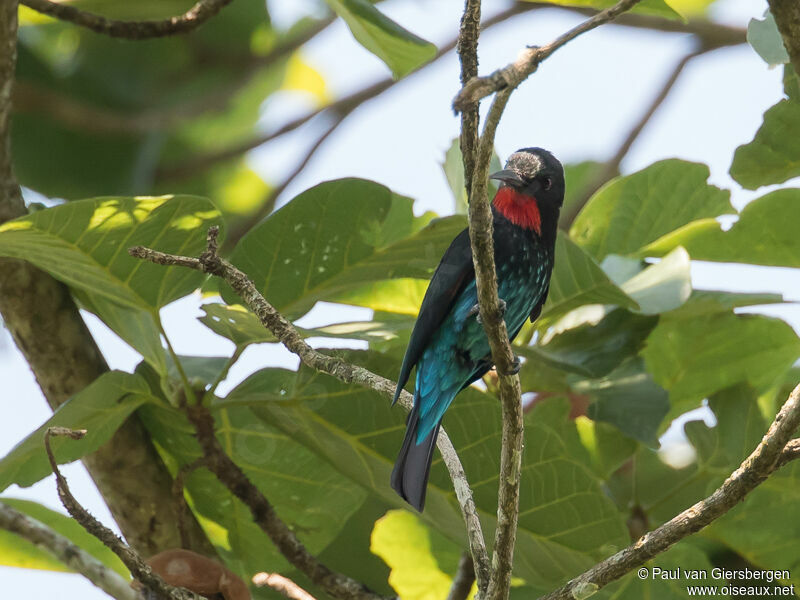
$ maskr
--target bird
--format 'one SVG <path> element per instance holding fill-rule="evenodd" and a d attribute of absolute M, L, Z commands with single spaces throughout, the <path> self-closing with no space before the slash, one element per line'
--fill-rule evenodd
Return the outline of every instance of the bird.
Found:
<path fill-rule="evenodd" d="M 458 393 L 482 377 L 492 368 L 491 350 L 480 320 L 475 276 L 468 229 L 456 236 L 444 254 L 429 283 L 402 362 L 393 402 L 395 404 L 416 366 L 413 406 L 407 418 L 405 436 L 391 475 L 391 487 L 407 502 L 419 512 L 424 510 L 427 486 L 434 448 L 444 414 Z M 537 147 L 522 148 L 510 155 L 503 169 L 488 176 L 500 183 L 492 203 L 494 255 L 500 304 L 510 340 L 514 340 L 528 317 L 533 322 L 540 314 L 548 294 L 554 258 L 558 219 L 565 192 L 564 170 L 560 162 L 548 151 Z M 515 357 L 512 373 L 519 372 L 520 360 Z"/>

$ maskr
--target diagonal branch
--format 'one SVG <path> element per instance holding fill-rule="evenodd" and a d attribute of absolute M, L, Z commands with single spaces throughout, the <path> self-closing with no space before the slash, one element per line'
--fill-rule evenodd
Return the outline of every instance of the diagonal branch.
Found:
<path fill-rule="evenodd" d="M 343 600 L 388 600 L 370 590 L 359 582 L 345 575 L 333 571 L 313 556 L 284 521 L 282 521 L 269 501 L 225 452 L 216 437 L 213 417 L 206 407 L 199 405 L 186 405 L 186 413 L 195 428 L 198 441 L 204 454 L 204 465 L 238 498 L 250 508 L 254 521 L 267 535 L 287 560 L 333 597 Z"/>
<path fill-rule="evenodd" d="M 157 598 L 172 600 L 192 600 L 193 596 L 186 590 L 168 585 L 148 566 L 140 556 L 109 529 L 96 520 L 84 507 L 80 505 L 71 492 L 67 482 L 60 472 L 50 444 L 50 438 L 54 436 L 64 436 L 76 440 L 80 439 L 86 434 L 86 430 L 73 430 L 62 427 L 49 427 L 44 436 L 44 444 L 48 459 L 56 479 L 58 496 L 68 513 L 89 533 L 98 539 L 119 557 L 137 581 L 153 592 Z"/>
<path fill-rule="evenodd" d="M 129 249 L 129 255 L 158 264 L 186 267 L 217 276 L 225 280 L 268 330 L 291 352 L 297 355 L 304 364 L 311 368 L 334 377 L 346 383 L 354 383 L 374 390 L 390 399 L 395 395 L 396 383 L 361 367 L 346 362 L 339 358 L 326 355 L 309 346 L 291 323 L 264 298 L 245 274 L 217 255 L 217 242 L 218 228 L 213 227 L 208 230 L 208 248 L 199 258 L 173 255 L 138 246 Z M 487 555 L 477 509 L 463 467 L 448 435 L 441 429 L 437 442 L 443 461 L 448 470 L 465 523 L 472 555 Z M 412 395 L 403 390 L 399 400 L 400 404 L 409 411 L 413 405 Z"/>
<path fill-rule="evenodd" d="M 465 600 L 469 597 L 473 584 L 476 580 L 476 573 L 472 556 L 465 551 L 460 558 L 455 576 L 448 595 L 447 600 Z"/>
<path fill-rule="evenodd" d="M 791 460 L 800 458 L 800 442 L 790 439 L 800 425 L 800 384 L 792 392 L 758 446 L 713 494 L 684 511 L 663 525 L 641 537 L 637 542 L 596 565 L 561 588 L 541 598 L 540 600 L 570 600 L 587 597 L 609 583 L 618 579 L 684 538 L 702 529 L 734 507 L 778 468 Z"/>
<path fill-rule="evenodd" d="M 233 0 L 200 0 L 182 15 L 161 20 L 133 21 L 122 21 L 111 19 L 75 8 L 69 4 L 47 0 L 23 0 L 19 2 L 40 13 L 87 28 L 95 32 L 113 37 L 131 40 L 141 40 L 162 37 L 190 32 L 214 16 Z"/>
<path fill-rule="evenodd" d="M 70 569 L 82 575 L 110 596 L 118 600 L 140 600 L 139 594 L 130 587 L 129 582 L 65 537 L 36 520 L 0 501 L 0 529 L 4 529 L 21 537 L 52 555 Z"/>
<path fill-rule="evenodd" d="M 601 25 L 611 21 L 637 4 L 641 0 L 621 0 L 617 4 L 595 15 L 542 47 L 531 46 L 522 51 L 518 59 L 506 66 L 485 77 L 476 77 L 469 81 L 460 91 L 453 102 L 453 108 L 458 112 L 462 112 L 490 94 L 506 89 L 513 90 L 530 75 L 535 72 L 540 64 L 557 50 L 577 37 Z"/>

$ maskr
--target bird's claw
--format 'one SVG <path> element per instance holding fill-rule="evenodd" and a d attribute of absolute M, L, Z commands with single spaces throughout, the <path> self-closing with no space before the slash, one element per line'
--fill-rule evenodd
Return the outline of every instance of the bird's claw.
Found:
<path fill-rule="evenodd" d="M 482 323 L 479 310 L 479 304 L 477 303 L 471 307 L 467 314 L 467 318 L 475 316 L 478 323 Z M 498 299 L 498 306 L 501 319 L 505 314 L 507 306 L 506 302 L 502 299 Z"/>
<path fill-rule="evenodd" d="M 518 356 L 514 355 L 513 360 L 511 364 L 511 368 L 509 370 L 505 375 L 515 375 L 519 373 L 521 368 L 521 361 Z"/>

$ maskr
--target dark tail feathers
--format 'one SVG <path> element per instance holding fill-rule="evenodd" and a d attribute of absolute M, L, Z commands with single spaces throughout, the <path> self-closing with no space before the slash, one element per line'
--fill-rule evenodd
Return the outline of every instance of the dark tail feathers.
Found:
<path fill-rule="evenodd" d="M 406 434 L 391 476 L 391 485 L 399 495 L 420 512 L 424 509 L 427 484 L 434 450 L 439 430 L 439 425 L 420 443 L 416 445 L 416 437 L 419 418 L 416 404 L 408 417 Z"/>

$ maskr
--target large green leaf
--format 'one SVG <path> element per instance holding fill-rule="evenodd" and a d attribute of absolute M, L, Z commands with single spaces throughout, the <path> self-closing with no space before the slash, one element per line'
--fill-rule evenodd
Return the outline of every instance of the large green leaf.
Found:
<path fill-rule="evenodd" d="M 678 247 L 657 263 L 648 267 L 621 284 L 620 288 L 639 304 L 639 312 L 651 315 L 670 311 L 682 305 L 689 297 L 692 291 L 690 257 L 684 248 Z"/>
<path fill-rule="evenodd" d="M 611 312 L 596 324 L 585 324 L 545 338 L 544 343 L 517 349 L 522 355 L 536 362 L 543 361 L 562 370 L 592 378 L 604 376 L 613 370 L 629 357 L 637 354 L 644 341 L 657 322 L 655 318 L 636 315 L 620 308 Z"/>
<path fill-rule="evenodd" d="M 256 316 L 245 308 L 239 305 L 230 306 L 214 303 L 201 306 L 206 315 L 197 319 L 216 333 L 230 340 L 240 348 L 255 343 L 268 343 L 277 341 L 275 336 L 263 326 Z M 312 329 L 296 327 L 297 331 L 304 337 L 319 337 L 373 341 L 384 341 L 396 339 L 401 331 L 410 331 L 414 323 L 413 317 L 402 315 L 390 319 L 337 323 Z"/>
<path fill-rule="evenodd" d="M 669 410 L 669 402 L 667 392 L 655 383 L 640 359 L 631 358 L 607 375 L 599 379 L 571 379 L 573 391 L 582 394 L 587 394 L 593 401 L 586 412 L 592 420 L 610 423 L 626 435 L 652 446 L 656 446 L 659 427 Z"/>
<path fill-rule="evenodd" d="M 800 189 L 792 188 L 774 191 L 747 204 L 739 216 L 738 221 L 727 231 L 723 231 L 715 219 L 698 220 L 663 237 L 640 251 L 644 255 L 661 255 L 678 246 L 683 246 L 695 260 L 750 263 L 775 266 L 800 267 L 800 239 L 794 226 L 800 219 Z"/>
<path fill-rule="evenodd" d="M 757 387 L 770 386 L 800 355 L 800 340 L 791 327 L 783 321 L 758 315 L 735 315 L 729 312 L 697 314 L 684 318 L 680 308 L 668 317 L 663 317 L 647 339 L 647 344 L 642 354 L 655 381 L 668 390 L 673 405 L 683 401 L 698 402 L 712 393 L 740 382 L 748 382 Z"/>
<path fill-rule="evenodd" d="M 707 166 L 675 159 L 658 161 L 639 172 L 612 180 L 597 192 L 576 219 L 570 230 L 571 238 L 600 260 L 609 254 L 630 254 L 679 227 L 697 219 L 733 212 L 729 202 L 729 192 L 708 184 L 709 170 Z"/>
<path fill-rule="evenodd" d="M 542 319 L 550 320 L 584 304 L 610 304 L 633 309 L 638 308 L 638 304 L 613 283 L 589 254 L 571 240 L 567 235 L 561 234 L 556 241 L 554 270 L 551 278 L 548 299 L 543 310 Z"/>
<path fill-rule="evenodd" d="M 26 487 L 47 476 L 52 471 L 44 447 L 44 434 L 49 427 L 56 426 L 87 430 L 86 436 L 80 440 L 57 438 L 51 440 L 51 446 L 58 463 L 66 463 L 76 460 L 97 449 L 108 440 L 131 413 L 144 403 L 152 399 L 147 383 L 139 376 L 117 371 L 112 371 L 104 374 L 87 387 L 60 406 L 48 420 L 13 448 L 0 462 L 0 492 L 13 483 Z"/>
<path fill-rule="evenodd" d="M 118 304 L 153 311 L 195 289 L 204 277 L 201 273 L 186 268 L 155 265 L 129 256 L 127 250 L 130 246 L 143 245 L 171 253 L 198 255 L 205 247 L 205 229 L 212 225 L 220 225 L 220 214 L 207 199 L 188 196 L 166 196 L 149 198 L 102 198 L 77 201 L 39 211 L 0 226 L 0 255 L 25 259 L 71 286 Z"/>
<path fill-rule="evenodd" d="M 411 200 L 392 193 L 388 188 L 373 182 L 356 179 L 343 179 L 321 184 L 302 193 L 247 234 L 236 247 L 231 260 L 249 276 L 256 286 L 277 309 L 291 316 L 302 314 L 318 300 L 332 298 L 361 284 L 400 277 L 428 278 L 453 238 L 464 226 L 463 216 L 435 220 L 419 231 L 420 222 L 413 217 Z M 231 291 L 223 291 L 223 297 L 232 304 L 236 301 Z"/>
<path fill-rule="evenodd" d="M 731 176 L 744 187 L 748 189 L 756 189 L 762 186 L 780 183 L 800 175 L 800 102 L 788 99 L 783 99 L 765 112 L 763 123 L 756 133 L 752 141 L 736 149 L 730 171 Z"/>
<path fill-rule="evenodd" d="M 433 58 L 436 53 L 436 46 L 413 34 L 382 14 L 378 9 L 366 0 L 326 0 L 327 4 L 345 21 L 354 37 L 362 46 L 381 59 L 391 70 L 396 79 L 401 78 Z"/>
<path fill-rule="evenodd" d="M 45 525 L 57 533 L 65 537 L 108 567 L 124 577 L 129 577 L 128 571 L 117 556 L 101 542 L 70 517 L 47 508 L 42 505 L 32 501 L 0 497 L 0 504 L 5 504 Z M 57 571 L 71 571 L 63 563 L 57 560 L 49 553 L 26 540 L 9 532 L 0 530 L 0 565 L 6 566 Z"/>
<path fill-rule="evenodd" d="M 588 465 L 590 461 L 567 414 L 567 404 L 550 400 L 529 415 L 521 501 L 522 509 L 518 539 L 518 574 L 530 583 L 556 583 L 590 564 L 612 546 L 624 542 L 623 526 Z M 257 372 L 236 388 L 220 406 L 246 404 L 264 421 L 286 432 L 361 488 L 366 488 L 394 506 L 404 506 L 388 484 L 390 471 L 402 438 L 404 415 L 371 390 L 345 384 L 301 367 L 299 374 L 278 369 L 268 369 Z M 471 480 L 487 534 L 491 539 L 496 503 L 500 430 L 500 415 L 496 400 L 471 388 L 463 392 L 449 410 L 444 420 Z M 448 476 L 438 457 L 434 459 L 424 519 L 453 540 L 463 544 L 463 526 Z M 369 366 L 395 368 L 384 363 Z"/>
<path fill-rule="evenodd" d="M 447 597 L 452 581 L 452 576 L 443 572 L 431 548 L 431 535 L 435 533 L 428 529 L 419 517 L 406 510 L 393 510 L 377 521 L 371 537 L 370 550 L 381 557 L 392 570 L 388 580 L 400 598 L 411 600 L 435 600 Z"/>

